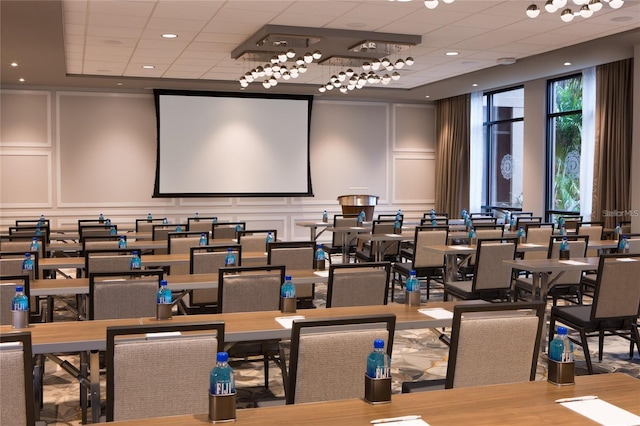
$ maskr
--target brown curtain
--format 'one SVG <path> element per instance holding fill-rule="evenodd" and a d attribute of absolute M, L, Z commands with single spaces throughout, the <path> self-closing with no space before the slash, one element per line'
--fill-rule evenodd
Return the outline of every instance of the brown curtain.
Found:
<path fill-rule="evenodd" d="M 605 221 L 605 227 L 614 227 L 617 222 L 630 220 L 628 213 L 630 206 L 630 176 L 632 137 L 632 120 L 633 64 L 632 59 L 628 59 L 596 67 L 596 126 L 594 164 L 593 203 L 592 221 Z"/>
<path fill-rule="evenodd" d="M 469 209 L 469 174 L 470 118 L 470 96 L 468 94 L 436 101 L 436 171 L 435 194 L 435 211 L 448 213 L 450 217 L 458 217 L 462 209 Z"/>

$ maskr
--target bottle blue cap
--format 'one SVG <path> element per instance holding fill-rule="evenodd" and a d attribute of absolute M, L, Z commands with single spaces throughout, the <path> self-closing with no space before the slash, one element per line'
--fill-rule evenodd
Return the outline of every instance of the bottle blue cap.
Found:
<path fill-rule="evenodd" d="M 133 255 L 137 255 L 138 253 L 138 251 L 133 251 L 132 253 Z"/>
<path fill-rule="evenodd" d="M 161 286 L 166 286 L 167 284 L 167 280 L 161 280 L 160 283 Z"/>
<path fill-rule="evenodd" d="M 207 234 L 204 232 L 200 234 L 202 235 L 200 236 L 204 236 Z"/>
<path fill-rule="evenodd" d="M 285 275 L 285 281 L 290 281 L 292 279 L 291 275 Z"/>
<path fill-rule="evenodd" d="M 230 246 L 227 250 L 230 254 L 233 250 Z"/>
<path fill-rule="evenodd" d="M 411 275 L 409 276 L 414 276 L 416 275 L 416 271 L 414 270 L 410 270 L 409 274 Z"/>
<path fill-rule="evenodd" d="M 16 292 L 22 292 L 24 291 L 24 287 L 21 285 L 17 285 L 16 288 Z"/>
<path fill-rule="evenodd" d="M 228 353 L 226 352 L 218 352 L 216 358 L 217 362 L 227 362 L 228 360 Z"/>
<path fill-rule="evenodd" d="M 380 339 L 375 339 L 374 342 L 374 348 L 376 349 L 380 349 L 384 348 L 384 340 Z"/>
<path fill-rule="evenodd" d="M 558 326 L 557 329 L 557 333 L 560 335 L 566 335 L 568 332 L 567 328 L 562 326 Z"/>
<path fill-rule="evenodd" d="M 29 253 L 25 253 L 25 257 L 29 257 L 32 255 Z"/>
<path fill-rule="evenodd" d="M 320 249 L 322 249 L 323 245 L 321 244 L 317 244 L 317 248 Z"/>

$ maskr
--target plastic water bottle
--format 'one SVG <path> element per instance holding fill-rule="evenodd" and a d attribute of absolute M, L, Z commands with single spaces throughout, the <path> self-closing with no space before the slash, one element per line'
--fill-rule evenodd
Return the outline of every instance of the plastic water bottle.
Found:
<path fill-rule="evenodd" d="M 286 298 L 295 298 L 296 296 L 295 290 L 295 286 L 290 275 L 286 275 L 285 278 L 285 282 L 282 284 L 281 289 L 281 297 Z"/>
<path fill-rule="evenodd" d="M 104 216 L 101 212 L 98 217 L 99 223 L 104 223 Z"/>
<path fill-rule="evenodd" d="M 526 234 L 525 230 L 523 226 L 520 226 L 520 227 L 517 234 L 518 240 L 519 243 L 521 244 L 525 242 L 526 240 Z"/>
<path fill-rule="evenodd" d="M 326 210 L 324 210 L 322 216 L 322 221 L 323 223 L 327 223 L 328 221 L 328 214 Z"/>
<path fill-rule="evenodd" d="M 574 352 L 573 343 L 568 338 L 567 332 L 568 332 L 567 328 L 562 326 L 557 326 L 557 334 L 550 343 L 549 358 L 550 359 L 557 362 L 574 362 Z"/>
<path fill-rule="evenodd" d="M 157 304 L 172 304 L 172 295 L 171 291 L 168 286 L 166 280 L 161 280 L 160 283 L 160 287 L 157 293 Z"/>
<path fill-rule="evenodd" d="M 567 237 L 565 236 L 562 241 L 560 245 L 560 251 L 565 251 L 569 250 L 570 246 Z"/>
<path fill-rule="evenodd" d="M 473 226 L 472 226 L 473 224 L 469 216 L 465 220 L 465 226 L 468 231 L 470 231 Z"/>
<path fill-rule="evenodd" d="M 35 236 L 41 236 L 43 235 L 42 230 L 40 225 L 39 223 L 36 227 L 35 234 Z"/>
<path fill-rule="evenodd" d="M 214 216 L 212 219 L 212 223 L 214 224 L 218 223 L 218 218 Z"/>
<path fill-rule="evenodd" d="M 475 227 L 471 226 L 468 236 L 470 245 L 475 245 L 477 242 L 477 235 L 475 229 Z"/>
<path fill-rule="evenodd" d="M 109 229 L 109 234 L 112 236 L 117 235 L 117 230 L 115 226 L 111 226 L 110 231 Z"/>
<path fill-rule="evenodd" d="M 46 219 L 44 214 L 41 214 L 39 220 L 38 225 L 40 225 L 42 226 L 46 224 Z"/>
<path fill-rule="evenodd" d="M 17 285 L 15 294 L 12 298 L 11 303 L 11 311 L 29 311 L 29 302 L 27 297 L 24 292 L 24 287 L 21 285 Z"/>
<path fill-rule="evenodd" d="M 437 219 L 433 218 L 432 217 L 431 224 L 433 226 L 437 226 L 438 224 Z"/>
<path fill-rule="evenodd" d="M 40 248 L 40 244 L 37 237 L 33 237 L 30 246 L 30 251 L 33 252 L 39 252 Z"/>
<path fill-rule="evenodd" d="M 24 274 L 30 274 L 34 269 L 34 262 L 32 258 L 30 253 L 25 253 L 24 258 L 22 264 L 22 270 Z"/>
<path fill-rule="evenodd" d="M 111 225 L 111 221 L 110 218 L 107 218 L 105 221 L 105 225 L 109 226 Z"/>
<path fill-rule="evenodd" d="M 514 229 L 516 225 L 516 221 L 515 217 L 511 216 L 509 224 L 510 229 Z"/>
<path fill-rule="evenodd" d="M 152 214 L 150 213 L 148 213 L 147 220 L 151 221 L 153 218 Z"/>
<path fill-rule="evenodd" d="M 201 235 L 199 241 L 199 246 L 206 246 L 207 244 L 207 237 L 206 233 L 201 233 Z"/>
<path fill-rule="evenodd" d="M 242 225 L 238 224 L 237 224 L 235 228 L 236 233 L 241 231 L 243 230 Z"/>
<path fill-rule="evenodd" d="M 325 270 L 325 255 L 322 244 L 318 244 L 316 249 L 314 258 L 315 262 L 315 269 L 319 271 Z"/>
<path fill-rule="evenodd" d="M 268 232 L 266 238 L 266 244 L 272 243 L 274 239 L 273 236 L 272 232 Z"/>
<path fill-rule="evenodd" d="M 182 232 L 182 228 L 179 224 L 177 227 L 176 225 L 175 232 Z"/>
<path fill-rule="evenodd" d="M 391 360 L 384 349 L 384 340 L 380 339 L 376 339 L 374 342 L 374 350 L 367 356 L 367 376 L 373 379 L 382 379 L 391 377 L 391 369 L 390 371 Z"/>
<path fill-rule="evenodd" d="M 394 233 L 396 234 L 400 234 L 401 232 L 401 227 L 400 220 L 396 218 L 396 219 L 394 222 Z"/>
<path fill-rule="evenodd" d="M 621 226 L 618 222 L 614 230 L 614 240 L 618 240 L 619 238 L 619 236 L 622 232 Z"/>
<path fill-rule="evenodd" d="M 462 209 L 461 214 L 461 218 L 466 219 L 468 214 L 467 210 L 466 209 Z"/>
<path fill-rule="evenodd" d="M 618 252 L 628 254 L 630 250 L 630 244 L 628 240 L 626 235 L 624 235 L 620 241 L 618 247 L 619 248 Z"/>
<path fill-rule="evenodd" d="M 198 222 L 199 220 L 199 215 L 197 211 L 195 214 L 195 221 Z"/>
<path fill-rule="evenodd" d="M 165 217 L 164 216 L 162 224 L 163 223 L 165 225 L 169 224 L 168 223 L 168 219 Z"/>
<path fill-rule="evenodd" d="M 358 216 L 357 222 L 358 226 L 361 226 L 365 220 L 366 219 L 366 215 L 364 211 L 365 210 L 361 210 Z"/>
<path fill-rule="evenodd" d="M 406 285 L 406 290 L 409 292 L 419 291 L 420 290 L 419 283 L 417 279 L 416 271 L 414 270 L 410 270 L 409 277 L 407 280 Z"/>
<path fill-rule="evenodd" d="M 559 235 L 561 236 L 565 236 L 567 235 L 566 226 L 563 224 L 562 224 L 559 231 Z"/>
<path fill-rule="evenodd" d="M 130 269 L 133 270 L 140 270 L 141 268 L 141 260 L 138 254 L 138 251 L 134 251 L 133 250 L 132 255 L 130 262 Z"/>
<path fill-rule="evenodd" d="M 120 236 L 118 242 L 118 248 L 121 249 L 126 249 L 127 247 L 127 242 L 124 236 Z"/>
<path fill-rule="evenodd" d="M 401 209 L 398 209 L 396 215 L 395 219 L 398 221 L 402 220 L 403 216 L 403 214 Z"/>
<path fill-rule="evenodd" d="M 236 257 L 231 247 L 227 248 L 227 253 L 225 257 L 225 266 L 227 267 L 231 267 L 236 266 Z"/>
<path fill-rule="evenodd" d="M 210 374 L 210 395 L 227 395 L 235 393 L 235 373 L 228 363 L 228 352 L 218 352 L 216 358 L 216 364 Z"/>

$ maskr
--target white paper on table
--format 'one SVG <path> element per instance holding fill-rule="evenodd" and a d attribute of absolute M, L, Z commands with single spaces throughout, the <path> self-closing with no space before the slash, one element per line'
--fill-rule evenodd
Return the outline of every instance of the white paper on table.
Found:
<path fill-rule="evenodd" d="M 286 329 L 291 329 L 293 321 L 296 320 L 305 319 L 305 317 L 303 316 L 288 316 L 284 317 L 277 317 L 274 319 Z"/>
<path fill-rule="evenodd" d="M 419 309 L 418 312 L 436 319 L 452 319 L 453 317 L 453 313 L 442 308 L 427 308 L 423 309 Z"/>
<path fill-rule="evenodd" d="M 429 426 L 429 424 L 423 420 L 421 419 L 417 419 L 415 420 L 395 421 L 382 423 L 381 425 L 384 426 Z"/>
<path fill-rule="evenodd" d="M 617 261 L 626 262 L 633 262 L 637 261 L 637 259 L 631 258 L 620 258 L 616 259 Z"/>
<path fill-rule="evenodd" d="M 560 404 L 575 412 L 584 416 L 602 425 L 631 426 L 640 424 L 640 416 L 634 414 L 621 408 L 607 402 L 601 399 L 593 399 L 589 400 L 565 402 Z"/>
<path fill-rule="evenodd" d="M 328 269 L 323 271 L 315 271 L 314 274 L 321 277 L 328 277 L 329 273 Z"/>
<path fill-rule="evenodd" d="M 465 245 L 453 245 L 448 247 L 458 250 L 468 250 L 472 247 Z"/>
<path fill-rule="evenodd" d="M 561 260 L 558 262 L 570 265 L 588 265 L 588 263 L 571 260 Z"/>

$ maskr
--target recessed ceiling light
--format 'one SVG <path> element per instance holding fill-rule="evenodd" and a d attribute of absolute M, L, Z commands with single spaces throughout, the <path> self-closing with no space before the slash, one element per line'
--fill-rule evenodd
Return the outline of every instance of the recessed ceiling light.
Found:
<path fill-rule="evenodd" d="M 562 65 L 567 66 L 569 66 L 573 64 L 570 62 L 566 62 Z"/>
<path fill-rule="evenodd" d="M 17 67 L 18 65 L 18 63 L 14 62 L 13 61 L 10 65 L 13 67 Z"/>
<path fill-rule="evenodd" d="M 473 83 L 472 86 L 473 87 L 478 87 L 478 84 L 477 83 Z"/>
<path fill-rule="evenodd" d="M 426 95 L 425 98 L 428 98 L 426 99 L 430 98 L 430 95 Z"/>
<path fill-rule="evenodd" d="M 153 69 L 156 67 L 153 65 L 143 65 L 142 68 L 145 69 Z"/>
<path fill-rule="evenodd" d="M 117 86 L 121 86 L 124 84 L 121 82 L 117 82 L 116 84 Z"/>
<path fill-rule="evenodd" d="M 25 79 L 24 78 L 20 78 L 19 81 L 20 82 L 25 82 Z"/>
<path fill-rule="evenodd" d="M 459 52 L 453 51 L 449 51 L 451 52 L 446 52 L 445 55 L 448 56 L 455 56 L 459 55 Z"/>
<path fill-rule="evenodd" d="M 176 38 L 179 36 L 176 34 L 170 33 L 166 33 L 161 35 L 163 38 L 167 38 L 172 39 L 172 38 Z"/>

